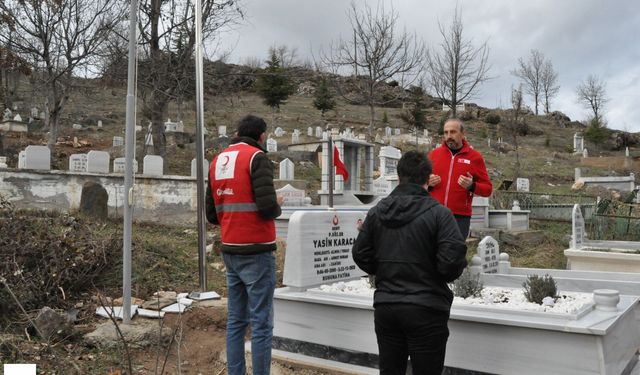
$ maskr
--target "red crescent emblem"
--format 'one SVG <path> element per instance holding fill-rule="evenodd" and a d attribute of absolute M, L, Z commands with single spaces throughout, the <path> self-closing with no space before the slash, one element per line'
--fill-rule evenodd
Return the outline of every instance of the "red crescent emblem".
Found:
<path fill-rule="evenodd" d="M 230 160 L 229 156 L 225 155 L 224 157 L 225 159 L 223 163 L 222 162 L 222 166 L 225 166 L 226 167 Z"/>
<path fill-rule="evenodd" d="M 334 215 L 333 220 L 332 218 L 332 223 L 335 227 L 336 226 L 339 224 L 339 220 L 337 216 L 338 215 Z"/>

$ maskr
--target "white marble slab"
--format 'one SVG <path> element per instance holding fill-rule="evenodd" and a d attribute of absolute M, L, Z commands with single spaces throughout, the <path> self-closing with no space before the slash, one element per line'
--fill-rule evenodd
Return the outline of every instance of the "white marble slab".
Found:
<path fill-rule="evenodd" d="M 110 157 L 109 152 L 92 150 L 87 153 L 87 173 L 97 173 L 108 174 L 109 172 Z"/>
<path fill-rule="evenodd" d="M 166 312 L 153 310 L 138 308 L 137 312 L 139 316 L 148 318 L 159 319 L 163 318 Z"/>
<path fill-rule="evenodd" d="M 123 319 L 123 306 L 115 306 L 113 307 L 100 307 L 96 308 L 96 314 L 102 317 L 109 318 L 109 314 L 119 320 Z M 134 317 L 138 309 L 138 305 L 130 305 L 130 317 Z"/>
<path fill-rule="evenodd" d="M 24 153 L 24 164 L 23 168 L 27 169 L 42 170 L 51 170 L 51 154 L 49 148 L 46 146 L 30 145 L 25 148 Z"/>
<path fill-rule="evenodd" d="M 146 155 L 143 159 L 143 174 L 153 176 L 163 176 L 163 157 L 156 155 Z"/>

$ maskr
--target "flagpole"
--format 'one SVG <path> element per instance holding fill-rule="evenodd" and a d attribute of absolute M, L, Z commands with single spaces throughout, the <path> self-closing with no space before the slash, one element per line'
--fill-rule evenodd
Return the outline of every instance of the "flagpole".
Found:
<path fill-rule="evenodd" d="M 329 178 L 328 185 L 329 194 L 328 199 L 328 204 L 330 209 L 333 208 L 334 202 L 334 176 L 335 162 L 333 157 L 334 153 L 333 147 L 333 142 L 331 132 L 328 132 L 328 171 L 329 169 L 328 178 Z"/>

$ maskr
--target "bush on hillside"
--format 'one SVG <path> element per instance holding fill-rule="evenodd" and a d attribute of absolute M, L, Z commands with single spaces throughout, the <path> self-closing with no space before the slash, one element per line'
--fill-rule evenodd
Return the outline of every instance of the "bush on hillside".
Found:
<path fill-rule="evenodd" d="M 501 119 L 500 115 L 492 113 L 489 113 L 485 118 L 485 122 L 491 124 L 496 125 L 500 123 L 501 121 Z"/>

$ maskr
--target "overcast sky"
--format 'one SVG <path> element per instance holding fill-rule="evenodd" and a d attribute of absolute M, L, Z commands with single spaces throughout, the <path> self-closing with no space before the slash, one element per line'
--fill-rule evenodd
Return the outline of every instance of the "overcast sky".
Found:
<path fill-rule="evenodd" d="M 636 0 L 467 0 L 459 2 L 466 37 L 479 44 L 487 39 L 490 50 L 491 76 L 496 78 L 482 86 L 477 96 L 471 101 L 490 108 L 509 106 L 511 87 L 518 84 L 518 79 L 509 73 L 516 67 L 518 57 L 527 56 L 531 49 L 537 49 L 550 59 L 559 74 L 560 92 L 551 105 L 551 110 L 560 110 L 575 120 L 585 120 L 590 113 L 577 102 L 575 91 L 578 84 L 590 74 L 599 75 L 606 83 L 606 91 L 610 100 L 604 111 L 610 128 L 640 132 L 640 46 L 638 42 L 640 31 L 640 3 Z M 248 57 L 266 59 L 268 47 L 275 44 L 296 47 L 301 58 L 310 56 L 340 37 L 352 35 L 346 14 L 349 0 L 245 0 L 246 22 L 223 35 L 222 50 L 232 50 L 230 62 L 241 63 Z M 449 25 L 456 5 L 454 1 L 416 0 L 397 0 L 385 2 L 387 8 L 391 4 L 399 16 L 399 25 L 423 38 L 429 48 L 436 48 L 441 39 L 438 29 L 438 22 Z M 527 104 L 533 108 L 531 99 L 527 97 Z M 355 4 L 362 4 L 365 0 L 357 0 Z"/>

